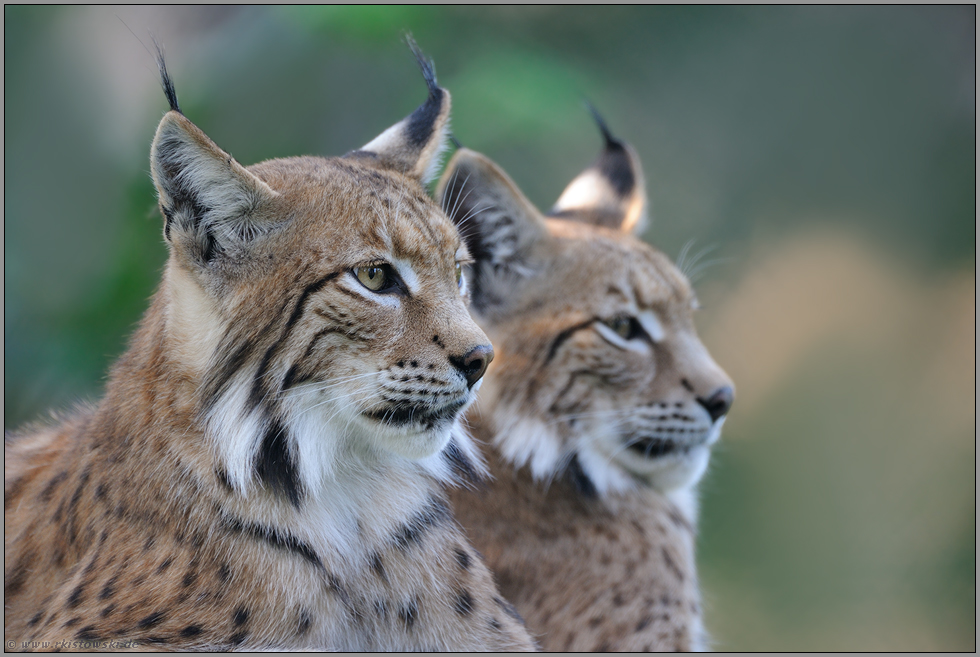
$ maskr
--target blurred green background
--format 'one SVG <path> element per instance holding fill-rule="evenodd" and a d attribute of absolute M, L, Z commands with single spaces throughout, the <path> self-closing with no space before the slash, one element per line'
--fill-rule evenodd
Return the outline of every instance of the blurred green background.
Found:
<path fill-rule="evenodd" d="M 166 254 L 148 171 L 148 145 L 166 106 L 148 47 L 153 33 L 165 46 L 183 109 L 189 118 L 245 165 L 270 157 L 306 154 L 338 155 L 365 143 L 423 101 L 425 90 L 401 35 L 409 30 L 436 63 L 440 82 L 453 93 L 453 130 L 461 141 L 500 163 L 538 206 L 547 209 L 570 179 L 591 161 L 602 144 L 581 99 L 597 104 L 615 133 L 634 144 L 644 163 L 653 217 L 645 238 L 674 257 L 690 239 L 711 266 L 699 271 L 700 330 L 709 349 L 737 383 L 738 397 L 704 484 L 699 557 L 709 631 L 721 650 L 974 650 L 976 633 L 975 6 L 907 7 L 167 8 L 5 7 L 4 382 L 6 429 L 100 392 L 106 368 L 121 351 L 159 277 Z"/>

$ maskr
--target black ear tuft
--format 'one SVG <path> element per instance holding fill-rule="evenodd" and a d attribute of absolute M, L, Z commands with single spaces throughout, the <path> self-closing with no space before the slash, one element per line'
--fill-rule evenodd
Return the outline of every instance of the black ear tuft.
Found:
<path fill-rule="evenodd" d="M 182 114 L 178 104 L 176 92 L 171 78 L 168 72 L 165 61 L 165 56 L 161 46 L 154 38 L 154 45 L 156 49 L 156 58 L 159 71 L 161 78 L 161 83 L 166 97 L 169 103 L 171 110 Z"/>
<path fill-rule="evenodd" d="M 641 166 L 637 156 L 629 145 L 614 137 L 603 119 L 594 106 L 586 101 L 586 105 L 592 114 L 601 132 L 605 142 L 603 150 L 593 163 L 568 185 L 550 212 L 549 216 L 637 233 L 641 232 L 645 225 L 646 197 Z"/>
<path fill-rule="evenodd" d="M 442 92 L 437 83 L 434 61 L 426 57 L 419 47 L 410 33 L 405 35 L 406 42 L 413 54 L 425 80 L 429 91 L 429 98 L 436 98 L 441 97 Z"/>
<path fill-rule="evenodd" d="M 362 156 L 366 153 L 373 154 L 384 167 L 401 172 L 426 184 L 434 177 L 447 136 L 450 105 L 450 94 L 437 84 L 434 64 L 426 58 L 410 35 L 406 35 L 406 40 L 415 57 L 427 85 L 428 93 L 427 100 L 403 120 L 390 127 L 360 149 L 347 154 L 351 156 Z"/>
<path fill-rule="evenodd" d="M 594 165 L 613 187 L 619 196 L 626 197 L 633 191 L 636 181 L 626 144 L 613 136 L 599 112 L 590 102 L 586 101 L 586 105 L 592 114 L 605 140 L 605 149 Z"/>

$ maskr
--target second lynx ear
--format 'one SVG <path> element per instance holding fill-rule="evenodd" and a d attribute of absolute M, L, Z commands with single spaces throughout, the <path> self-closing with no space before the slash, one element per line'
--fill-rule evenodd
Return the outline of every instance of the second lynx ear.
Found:
<path fill-rule="evenodd" d="M 638 157 L 631 146 L 613 137 L 602 119 L 594 109 L 590 107 L 604 137 L 605 147 L 596 160 L 567 186 L 554 206 L 548 214 L 556 218 L 569 219 L 639 234 L 644 230 L 646 222 L 646 198 L 643 172 Z"/>
<path fill-rule="evenodd" d="M 457 151 L 444 172 L 436 191 L 436 199 L 457 227 L 475 261 L 470 279 L 472 303 L 476 310 L 483 312 L 498 309 L 513 295 L 514 287 L 533 272 L 532 250 L 547 234 L 544 219 L 503 170 L 485 156 L 465 148 Z"/>

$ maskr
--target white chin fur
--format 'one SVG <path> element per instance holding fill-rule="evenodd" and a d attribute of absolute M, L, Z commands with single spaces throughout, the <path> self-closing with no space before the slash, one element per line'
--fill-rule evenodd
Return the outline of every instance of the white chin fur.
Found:
<path fill-rule="evenodd" d="M 497 429 L 493 441 L 503 457 L 517 469 L 528 465 L 534 480 L 551 481 L 567 464 L 573 451 L 577 454 L 580 465 L 600 495 L 624 493 L 642 486 L 641 482 L 665 494 L 692 488 L 705 472 L 710 458 L 710 445 L 715 442 L 720 434 L 721 421 L 717 423 L 705 444 L 691 449 L 685 454 L 651 459 L 635 456 L 621 449 L 619 437 L 596 435 L 578 436 L 578 445 L 563 446 L 563 442 L 552 427 L 537 419 L 524 417 L 507 409 L 500 409 L 495 415 Z M 615 443 L 617 448 L 608 453 L 602 448 Z"/>
<path fill-rule="evenodd" d="M 457 477 L 442 451 L 452 439 L 477 474 L 486 475 L 485 466 L 468 433 L 461 423 L 462 411 L 453 423 L 447 422 L 430 432 L 385 426 L 363 417 L 349 394 L 325 398 L 322 386 L 299 386 L 285 392 L 280 402 L 284 416 L 280 421 L 287 431 L 290 450 L 295 457 L 302 486 L 307 491 L 321 490 L 329 481 L 337 479 L 354 461 L 366 465 L 373 462 L 401 463 L 410 468 L 420 468 L 441 482 L 455 484 Z M 254 463 L 268 424 L 260 411 L 245 412 L 250 378 L 244 376 L 226 391 L 208 417 L 208 430 L 213 448 L 224 467 L 231 485 L 242 494 L 247 494 L 255 483 Z"/>

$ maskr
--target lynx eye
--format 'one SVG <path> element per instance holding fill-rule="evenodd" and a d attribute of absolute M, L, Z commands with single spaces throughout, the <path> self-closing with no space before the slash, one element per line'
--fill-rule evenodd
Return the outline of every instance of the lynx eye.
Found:
<path fill-rule="evenodd" d="M 455 265 L 455 274 L 457 285 L 458 287 L 462 287 L 463 281 L 462 282 L 463 274 L 463 269 L 461 263 L 457 262 Z"/>
<path fill-rule="evenodd" d="M 639 335 L 639 328 L 633 318 L 620 316 L 604 322 L 604 324 L 620 337 L 625 340 L 629 340 Z"/>
<path fill-rule="evenodd" d="M 386 271 L 387 267 L 379 265 L 373 265 L 369 266 L 364 266 L 356 268 L 355 273 L 359 281 L 368 289 L 374 291 L 379 291 L 384 289 L 390 285 L 390 277 Z"/>

